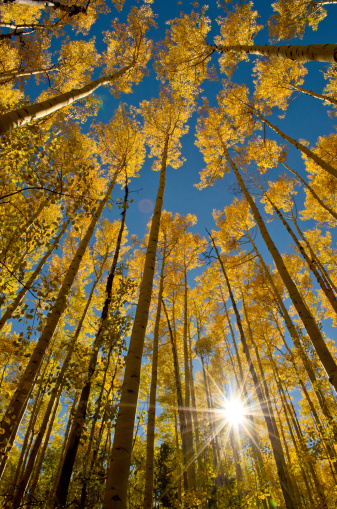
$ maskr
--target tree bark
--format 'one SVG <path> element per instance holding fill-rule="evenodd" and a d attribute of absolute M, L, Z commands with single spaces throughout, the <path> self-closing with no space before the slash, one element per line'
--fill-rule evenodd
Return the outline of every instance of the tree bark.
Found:
<path fill-rule="evenodd" d="M 114 441 L 111 456 L 111 463 L 109 468 L 103 509 L 120 508 L 125 508 L 126 503 L 128 479 L 131 462 L 133 432 L 139 389 L 143 349 L 152 291 L 161 214 L 165 185 L 165 179 L 169 138 L 168 133 L 165 139 L 163 151 L 159 185 L 154 212 L 151 224 L 143 274 L 140 286 L 140 290 L 127 358 L 118 415 L 115 430 Z"/>
<path fill-rule="evenodd" d="M 16 506 L 20 506 L 21 501 L 24 494 L 32 473 L 38 453 L 39 453 L 43 438 L 47 428 L 54 405 L 55 400 L 60 398 L 60 387 L 62 387 L 65 374 L 69 366 L 76 343 L 82 329 L 84 321 L 91 303 L 94 292 L 102 274 L 103 269 L 108 253 L 106 253 L 102 263 L 101 268 L 97 277 L 93 284 L 84 309 L 72 339 L 69 345 L 67 354 L 52 390 L 50 398 L 38 433 L 31 451 L 25 471 L 21 478 L 15 499 Z"/>
<path fill-rule="evenodd" d="M 273 57 L 286 58 L 294 61 L 303 62 L 315 61 L 337 63 L 337 44 L 313 44 L 311 45 L 235 45 L 231 46 L 219 45 L 209 45 L 210 48 L 220 53 L 233 52 Z"/>
<path fill-rule="evenodd" d="M 280 135 L 283 139 L 287 141 L 304 154 L 311 159 L 323 169 L 329 173 L 334 177 L 337 178 L 337 169 L 335 168 L 325 161 L 314 152 L 309 149 L 304 145 L 300 142 L 294 139 L 287 135 L 283 132 L 276 126 L 269 121 L 260 113 L 255 109 L 251 108 L 252 113 L 256 115 L 259 119 L 267 125 L 275 132 Z"/>
<path fill-rule="evenodd" d="M 153 349 L 151 375 L 150 395 L 148 413 L 147 432 L 146 453 L 145 484 L 143 509 L 152 509 L 153 505 L 154 466 L 154 451 L 155 429 L 156 401 L 157 380 L 158 364 L 159 327 L 160 323 L 161 305 L 164 287 L 164 273 L 166 253 L 166 240 L 164 236 L 164 245 L 161 269 L 159 280 L 159 286 L 157 308 L 153 337 Z"/>
<path fill-rule="evenodd" d="M 334 211 L 327 205 L 322 201 L 312 187 L 303 179 L 300 176 L 296 171 L 292 169 L 283 161 L 281 161 L 282 165 L 289 171 L 295 175 L 295 176 L 304 186 L 312 195 L 316 200 L 333 218 L 337 220 L 337 213 Z"/>
<path fill-rule="evenodd" d="M 101 77 L 78 89 L 73 89 L 70 91 L 32 105 L 5 113 L 5 114 L 0 115 L 0 135 L 3 135 L 10 130 L 14 128 L 28 123 L 33 120 L 45 117 L 50 114 L 72 104 L 72 103 L 88 96 L 101 86 L 108 84 L 116 80 L 132 68 L 134 64 L 129 64 L 112 75 Z"/>

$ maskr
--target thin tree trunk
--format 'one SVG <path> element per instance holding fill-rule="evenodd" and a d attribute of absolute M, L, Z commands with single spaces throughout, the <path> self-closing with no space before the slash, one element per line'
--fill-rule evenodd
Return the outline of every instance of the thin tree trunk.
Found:
<path fill-rule="evenodd" d="M 72 218 L 69 218 L 64 224 L 59 233 L 44 255 L 41 259 L 34 271 L 31 275 L 28 280 L 23 286 L 12 303 L 11 303 L 3 314 L 0 320 L 0 332 L 6 323 L 11 318 L 25 295 L 30 289 L 36 279 L 39 275 L 44 265 L 53 252 L 58 246 L 59 242 L 66 230 Z"/>
<path fill-rule="evenodd" d="M 184 486 L 185 494 L 188 490 L 189 486 L 188 482 L 187 469 L 187 455 L 186 432 L 186 424 L 185 413 L 183 407 L 184 406 L 183 399 L 182 390 L 178 360 L 178 356 L 170 322 L 164 300 L 162 298 L 162 303 L 168 326 L 173 358 L 175 378 L 177 395 L 178 411 L 178 415 L 179 419 L 182 448 L 184 468 L 183 473 Z"/>
<path fill-rule="evenodd" d="M 10 246 L 14 240 L 22 237 L 24 233 L 28 231 L 35 221 L 40 215 L 43 210 L 49 202 L 49 198 L 44 200 L 43 200 L 39 205 L 37 209 L 31 216 L 25 224 L 21 225 L 16 229 L 15 234 L 15 238 L 10 239 L 9 243 L 8 243 L 6 248 L 5 248 L 0 252 L 1 258 L 1 260 L 5 260 L 7 256 L 7 253 L 10 247 Z"/>
<path fill-rule="evenodd" d="M 76 392 L 74 396 L 74 400 L 70 411 L 66 429 L 63 442 L 62 449 L 57 469 L 52 489 L 50 491 L 49 501 L 53 501 L 55 498 L 56 488 L 58 484 L 61 473 L 64 460 L 64 456 L 65 450 L 71 427 L 73 421 L 78 400 L 78 392 Z M 35 478 L 34 491 L 35 491 L 37 484 L 38 478 L 38 474 L 36 480 Z"/>
<path fill-rule="evenodd" d="M 215 440 L 216 431 L 214 431 L 214 425 L 212 417 L 211 406 L 211 401 L 209 392 L 209 388 L 206 371 L 205 366 L 204 358 L 203 357 L 202 352 L 200 352 L 200 358 L 202 366 L 203 377 L 205 389 L 206 398 L 207 406 L 207 421 L 209 429 L 210 438 L 209 442 L 211 443 L 212 447 L 213 461 L 214 467 L 214 471 L 217 471 L 218 464 L 218 460 L 216 447 Z"/>
<path fill-rule="evenodd" d="M 10 402 L 0 426 L 3 430 L 0 440 L 0 452 L 4 453 L 7 443 L 10 438 L 12 431 L 17 425 L 18 416 L 19 416 L 39 370 L 45 354 L 60 318 L 66 308 L 68 295 L 78 271 L 80 264 L 93 233 L 98 220 L 109 198 L 119 172 L 117 169 L 111 181 L 105 196 L 94 213 L 92 219 L 85 235 L 79 245 L 63 281 L 62 285 L 55 303 L 47 317 L 46 325 L 39 339 L 31 356 L 25 371 Z"/>
<path fill-rule="evenodd" d="M 45 439 L 37 461 L 34 467 L 34 471 L 32 476 L 30 477 L 31 483 L 29 487 L 29 491 L 28 495 L 27 500 L 28 505 L 35 502 L 34 496 L 35 490 L 37 486 L 38 480 L 41 473 L 41 468 L 44 460 L 48 445 L 51 433 L 52 433 L 55 419 L 60 400 L 62 393 L 62 386 L 59 390 L 50 419 Z"/>
<path fill-rule="evenodd" d="M 306 246 L 311 256 L 312 262 L 317 267 L 320 272 L 321 276 L 325 283 L 327 287 L 331 287 L 331 290 L 337 294 L 337 287 L 333 282 L 328 272 L 312 248 L 305 236 L 300 229 L 298 223 L 292 212 L 292 219 L 294 223 L 296 230 Z"/>
<path fill-rule="evenodd" d="M 291 84 L 291 87 L 300 92 L 315 98 L 317 98 L 323 101 L 325 101 L 335 105 L 337 105 L 337 100 L 332 97 L 322 94 L 317 93 L 313 91 Z"/>
<path fill-rule="evenodd" d="M 289 171 L 295 175 L 295 176 L 312 195 L 322 208 L 324 208 L 333 218 L 337 220 L 337 213 L 321 200 L 317 194 L 311 186 L 303 179 L 300 176 L 296 171 L 291 168 L 283 161 L 281 161 L 281 164 Z"/>
<path fill-rule="evenodd" d="M 188 345 L 187 331 L 188 313 L 188 296 L 187 273 L 186 263 L 184 259 L 184 307 L 183 330 L 183 344 L 184 354 L 185 398 L 184 407 L 186 426 L 186 435 L 187 457 L 189 488 L 192 490 L 196 490 L 196 475 L 194 459 L 193 434 L 192 423 L 192 419 L 190 407 L 190 388 L 189 383 L 190 379 Z"/>
<path fill-rule="evenodd" d="M 321 391 L 317 386 L 317 380 L 313 369 L 305 351 L 302 346 L 298 332 L 286 308 L 275 284 L 269 270 L 257 248 L 253 239 L 247 232 L 255 252 L 259 259 L 263 268 L 265 274 L 270 284 L 277 303 L 278 311 L 283 319 L 297 351 L 298 352 L 316 395 L 321 408 L 328 421 L 333 422 L 332 417 L 327 407 L 324 396 Z M 286 342 L 283 334 L 276 319 L 274 317 L 276 325 L 288 352 L 291 357 L 295 369 L 298 370 L 298 367 L 296 361 L 292 352 L 289 348 Z M 301 382 L 301 378 L 299 375 L 299 379 Z"/>
<path fill-rule="evenodd" d="M 189 334 L 189 344 L 190 374 L 191 403 L 193 408 L 192 413 L 192 417 L 194 426 L 194 430 L 196 445 L 196 452 L 198 464 L 199 481 L 200 483 L 200 479 L 203 469 L 203 464 L 201 456 L 201 450 L 199 431 L 199 419 L 197 413 L 196 399 L 195 395 L 194 382 L 193 372 L 192 353 L 192 345 L 190 333 Z M 202 482 L 202 486 L 204 486 L 204 482 Z"/>
<path fill-rule="evenodd" d="M 314 275 L 320 287 L 336 314 L 337 314 L 337 300 L 331 287 L 326 284 L 311 258 L 308 256 L 300 242 L 281 212 L 277 207 L 270 199 L 267 193 L 264 193 L 264 195 L 272 207 L 290 235 L 306 263 Z"/>
<path fill-rule="evenodd" d="M 83 480 L 80 500 L 78 504 L 78 509 L 84 509 L 86 505 L 87 493 L 88 469 L 91 473 L 95 465 L 95 462 L 91 460 L 91 452 L 94 440 L 97 422 L 100 416 L 100 414 L 105 387 L 107 374 L 110 363 L 110 358 L 115 345 L 113 340 L 110 345 L 109 351 L 107 356 L 106 365 L 102 382 L 101 387 L 98 398 L 96 402 L 96 407 L 95 412 L 93 416 L 91 424 L 91 428 L 86 455 L 87 461 L 83 464 L 82 478 Z M 109 390 L 107 397 L 110 393 L 112 389 L 112 385 L 110 385 Z M 100 432 L 103 430 L 101 425 Z"/>

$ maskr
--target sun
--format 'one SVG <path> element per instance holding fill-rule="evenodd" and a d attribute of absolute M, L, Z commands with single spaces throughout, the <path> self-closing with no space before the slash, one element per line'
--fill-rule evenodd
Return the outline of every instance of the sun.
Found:
<path fill-rule="evenodd" d="M 246 408 L 243 402 L 238 398 L 233 398 L 226 400 L 224 407 L 222 411 L 228 424 L 235 426 L 239 425 L 244 423 L 246 414 Z"/>

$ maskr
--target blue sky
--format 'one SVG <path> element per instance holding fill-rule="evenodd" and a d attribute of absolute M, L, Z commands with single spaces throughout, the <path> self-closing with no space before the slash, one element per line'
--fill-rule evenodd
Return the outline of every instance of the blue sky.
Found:
<path fill-rule="evenodd" d="M 190 122 L 190 132 L 182 138 L 182 154 L 187 160 L 179 170 L 168 169 L 164 205 L 164 209 L 183 214 L 192 213 L 197 215 L 198 223 L 194 229 L 204 236 L 205 228 L 213 228 L 212 210 L 223 208 L 233 200 L 233 192 L 231 188 L 235 178 L 230 175 L 213 187 L 200 191 L 193 186 L 199 181 L 199 172 L 204 167 L 203 159 L 195 144 L 195 125 L 198 112 L 195 112 Z M 276 114 L 269 118 L 284 131 L 296 139 L 305 138 L 313 146 L 319 136 L 333 133 L 335 120 L 327 115 L 328 108 L 319 101 L 303 94 L 290 104 L 284 119 L 280 119 Z M 152 160 L 147 160 L 139 178 L 132 181 L 130 189 L 138 192 L 133 197 L 134 203 L 129 209 L 127 222 L 130 233 L 137 233 L 141 238 L 151 215 L 151 210 L 141 211 L 139 206 L 143 200 L 155 200 L 159 175 L 151 170 Z M 192 2 L 187 1 L 177 2 L 164 2 L 155 0 L 152 7 L 157 16 L 158 29 L 150 32 L 149 36 L 155 41 L 162 39 L 167 26 L 166 21 L 179 15 L 182 10 L 187 13 L 192 9 Z M 309 28 L 303 40 L 298 42 L 302 44 L 319 43 L 333 43 L 335 39 L 334 6 L 327 6 L 328 17 L 321 22 L 316 33 Z M 157 96 L 159 83 L 149 65 L 150 75 L 135 87 L 132 95 L 121 96 L 122 101 L 136 106 L 139 101 Z M 308 72 L 304 86 L 321 93 L 325 83 L 322 71 L 328 65 L 317 62 L 307 63 Z M 118 103 L 109 93 L 107 89 L 101 88 L 98 93 L 104 103 L 98 118 L 102 122 L 108 121 Z M 251 56 L 250 61 L 240 63 L 233 79 L 236 83 L 244 83 L 252 88 L 251 70 L 256 57 Z M 202 96 L 206 96 L 212 104 L 221 88 L 222 77 L 219 72 L 219 82 L 204 82 Z M 253 3 L 260 15 L 258 22 L 265 25 L 272 12 L 271 2 L 260 0 Z M 295 149 L 289 148 L 289 164 L 304 176 L 304 165 L 299 152 Z M 210 5 L 208 13 L 212 21 L 212 35 L 218 34 L 218 26 L 215 20 L 217 16 L 223 15 L 222 9 L 218 9 L 214 0 Z M 109 28 L 109 16 L 104 16 L 93 27 L 89 35 L 96 35 L 97 43 L 100 37 L 99 32 Z M 268 224 L 274 239 L 289 243 L 287 236 L 275 221 Z M 268 42 L 267 30 L 263 29 L 257 36 L 255 42 L 260 44 Z M 127 0 L 120 17 L 126 16 L 134 2 Z M 267 128 L 266 136 L 281 142 L 280 138 Z M 303 193 L 299 193 L 299 209 L 302 205 Z M 274 170 L 271 175 L 273 179 L 281 170 Z M 217 56 L 214 54 L 212 62 L 217 66 Z M 121 191 L 115 191 L 114 196 L 121 196 Z M 310 227 L 306 222 L 305 228 Z"/>

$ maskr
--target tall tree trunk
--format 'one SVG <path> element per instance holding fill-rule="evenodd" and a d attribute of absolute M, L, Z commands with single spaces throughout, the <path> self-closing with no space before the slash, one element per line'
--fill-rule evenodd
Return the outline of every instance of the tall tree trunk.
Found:
<path fill-rule="evenodd" d="M 337 100 L 332 97 L 322 94 L 317 93 L 313 91 L 309 90 L 293 84 L 291 84 L 291 87 L 300 92 L 310 96 L 314 98 L 317 98 L 323 101 L 325 101 L 335 105 L 337 105 Z"/>
<path fill-rule="evenodd" d="M 290 235 L 303 258 L 314 275 L 321 289 L 330 303 L 333 309 L 337 313 L 337 300 L 334 293 L 331 288 L 323 279 L 321 275 L 316 268 L 314 261 L 309 257 L 293 231 L 281 212 L 277 207 L 270 199 L 267 193 L 264 193 L 264 195 L 283 224 Z"/>
<path fill-rule="evenodd" d="M 62 386 L 59 390 L 50 419 L 45 438 L 42 448 L 39 452 L 39 456 L 34 466 L 34 470 L 30 478 L 29 492 L 27 498 L 27 504 L 28 506 L 31 502 L 35 503 L 34 495 L 37 485 L 39 477 L 41 473 L 41 468 L 44 460 L 48 445 L 50 437 L 52 433 L 57 411 L 59 406 L 59 402 L 62 394 Z"/>
<path fill-rule="evenodd" d="M 79 245 L 66 274 L 54 305 L 47 317 L 46 325 L 34 349 L 24 373 L 10 402 L 0 426 L 3 431 L 0 440 L 0 453 L 4 454 L 8 440 L 9 440 L 13 429 L 17 426 L 17 421 L 29 393 L 39 370 L 45 354 L 60 318 L 66 308 L 68 295 L 78 271 L 80 264 L 99 218 L 109 198 L 120 170 L 117 170 L 114 175 L 107 190 L 106 194 L 93 215 L 92 219 L 85 235 Z"/>
<path fill-rule="evenodd" d="M 76 343 L 81 331 L 97 285 L 101 277 L 104 265 L 105 262 L 108 256 L 108 252 L 106 252 L 98 275 L 92 286 L 84 309 L 72 339 L 69 344 L 67 354 L 54 385 L 39 431 L 37 435 L 32 449 L 29 458 L 25 471 L 21 478 L 15 499 L 15 507 L 20 506 L 21 501 L 24 494 L 32 473 L 38 453 L 39 453 L 43 438 L 50 420 L 50 416 L 55 406 L 55 401 L 60 398 L 60 388 L 62 386 L 66 372 L 69 366 Z"/>
<path fill-rule="evenodd" d="M 234 45 L 230 46 L 224 45 L 208 45 L 208 47 L 220 53 L 232 52 L 274 57 L 284 58 L 301 62 L 315 61 L 337 63 L 337 45 L 333 44 L 313 44 L 311 45 Z"/>
<path fill-rule="evenodd" d="M 206 411 L 207 418 L 206 422 L 207 422 L 209 429 L 210 441 L 212 448 L 213 459 L 213 463 L 214 471 L 217 471 L 218 463 L 218 459 L 215 440 L 216 432 L 214 429 L 214 424 L 212 416 L 211 407 L 211 400 L 209 392 L 209 387 L 206 370 L 205 365 L 204 357 L 200 351 L 200 359 L 202 367 L 203 377 L 206 397 L 207 407 L 207 413 Z"/>
<path fill-rule="evenodd" d="M 74 396 L 74 400 L 70 410 L 66 430 L 64 436 L 62 447 L 57 469 L 52 488 L 51 487 L 49 499 L 52 502 L 55 498 L 56 488 L 58 484 L 61 473 L 64 460 L 64 456 L 67 442 L 74 417 L 77 404 L 79 397 L 79 392 L 77 391 Z M 34 487 L 34 492 L 37 486 L 38 474 L 36 478 L 32 480 L 35 482 Z M 33 491 L 32 487 L 30 491 Z"/>
<path fill-rule="evenodd" d="M 163 307 L 167 322 L 172 350 L 175 378 L 175 382 L 177 394 L 178 412 L 179 421 L 181 438 L 184 468 L 183 473 L 184 487 L 185 493 L 188 491 L 189 487 L 187 472 L 187 454 L 186 431 L 186 421 L 185 417 L 183 397 L 179 366 L 178 362 L 178 358 L 176 346 L 169 318 L 164 300 L 162 300 Z"/>
<path fill-rule="evenodd" d="M 111 463 L 109 468 L 103 509 L 119 508 L 124 509 L 126 503 L 128 479 L 131 462 L 133 432 L 138 398 L 143 349 L 152 291 L 161 214 L 165 185 L 165 179 L 169 138 L 168 133 L 165 139 L 163 151 L 159 185 L 154 212 L 151 224 L 143 274 L 140 286 L 140 290 L 125 368 L 125 373 L 115 431 L 113 446 L 111 454 Z"/>
<path fill-rule="evenodd" d="M 184 367 L 185 387 L 185 401 L 184 407 L 186 426 L 186 435 L 187 457 L 189 488 L 192 490 L 196 490 L 196 475 L 194 459 L 193 434 L 192 423 L 192 417 L 190 407 L 190 376 L 189 363 L 188 340 L 187 336 L 188 326 L 188 295 L 187 274 L 187 270 L 185 260 L 184 261 L 184 307 L 183 330 Z"/>
<path fill-rule="evenodd" d="M 276 299 L 279 314 L 283 319 L 297 351 L 301 359 L 316 395 L 320 406 L 329 423 L 334 423 L 330 412 L 327 406 L 324 395 L 317 385 L 317 379 L 308 357 L 302 345 L 298 332 L 285 306 L 268 268 L 263 258 L 258 250 L 253 238 L 247 233 L 255 252 L 259 259 L 266 277 L 270 284 L 273 293 Z M 293 362 L 294 368 L 298 372 L 299 367 L 297 365 L 296 360 L 292 352 L 289 348 L 286 342 L 277 320 L 274 316 L 276 325 L 285 346 Z M 299 375 L 299 380 L 301 383 L 302 379 Z"/>
<path fill-rule="evenodd" d="M 158 361 L 159 327 L 160 323 L 161 305 L 164 287 L 164 275 L 166 252 L 166 237 L 164 234 L 164 244 L 161 270 L 159 278 L 159 286 L 156 316 L 153 337 L 153 351 L 152 358 L 151 379 L 149 403 L 147 429 L 146 454 L 145 483 L 143 509 L 152 509 L 153 505 L 154 468 L 154 452 L 155 430 L 156 400 Z"/>
<path fill-rule="evenodd" d="M 337 213 L 326 204 L 322 201 L 315 191 L 296 171 L 291 168 L 283 161 L 281 161 L 281 164 L 298 179 L 319 204 L 319 205 L 327 211 L 333 218 L 337 220 Z"/>
<path fill-rule="evenodd" d="M 91 428 L 86 455 L 87 461 L 83 464 L 82 478 L 83 480 L 80 500 L 78 504 L 78 509 L 85 509 L 87 502 L 87 489 L 88 479 L 90 479 L 90 473 L 88 477 L 88 472 L 92 473 L 95 466 L 100 443 L 102 436 L 103 428 L 107 415 L 105 410 L 103 416 L 97 439 L 95 439 L 96 425 L 100 415 L 104 393 L 106 390 L 105 386 L 108 370 L 110 363 L 110 358 L 115 346 L 112 341 L 110 347 L 108 354 L 101 388 L 96 404 L 96 409 L 91 424 Z M 113 389 L 114 381 L 117 369 L 117 363 L 116 365 L 112 382 L 109 386 L 109 388 L 105 398 L 108 398 Z M 91 458 L 91 452 L 93 448 L 93 453 Z M 95 446 L 93 445 L 95 440 Z"/>

